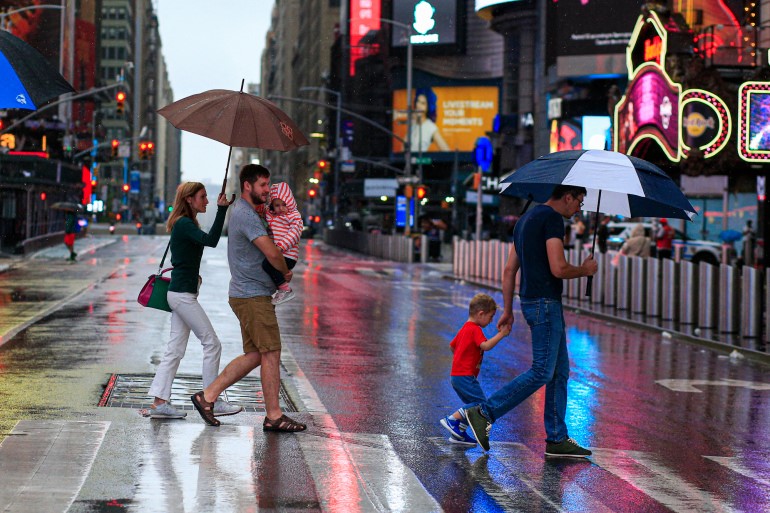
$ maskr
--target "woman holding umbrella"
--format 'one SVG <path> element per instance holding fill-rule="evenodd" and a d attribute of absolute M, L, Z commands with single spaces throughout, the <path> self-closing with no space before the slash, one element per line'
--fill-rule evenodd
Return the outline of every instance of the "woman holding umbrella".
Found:
<path fill-rule="evenodd" d="M 221 344 L 209 319 L 197 299 L 201 283 L 199 272 L 204 247 L 216 247 L 219 241 L 227 209 L 234 200 L 228 201 L 225 193 L 220 193 L 217 202 L 218 207 L 216 217 L 208 234 L 201 230 L 196 218 L 199 213 L 205 213 L 209 201 L 203 184 L 198 182 L 186 182 L 178 187 L 172 213 L 167 222 L 167 230 L 172 233 L 169 244 L 173 266 L 167 297 L 172 312 L 170 339 L 165 353 L 159 365 L 148 393 L 155 398 L 149 413 L 150 418 L 184 418 L 186 413 L 178 411 L 170 402 L 172 383 L 181 360 L 185 353 L 190 333 L 192 330 L 203 346 L 202 378 L 204 387 L 209 385 L 218 374 L 221 352 Z M 214 416 L 240 413 L 243 408 L 218 399 L 214 407 Z"/>

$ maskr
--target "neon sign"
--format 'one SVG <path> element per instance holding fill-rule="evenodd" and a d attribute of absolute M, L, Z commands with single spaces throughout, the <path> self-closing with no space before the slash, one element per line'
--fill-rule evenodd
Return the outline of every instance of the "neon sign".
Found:
<path fill-rule="evenodd" d="M 739 89 L 738 155 L 744 160 L 750 162 L 768 162 L 770 158 L 770 82 L 745 82 Z"/>

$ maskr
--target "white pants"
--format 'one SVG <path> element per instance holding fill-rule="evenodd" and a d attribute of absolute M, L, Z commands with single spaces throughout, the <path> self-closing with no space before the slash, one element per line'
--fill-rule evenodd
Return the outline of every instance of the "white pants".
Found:
<path fill-rule="evenodd" d="M 189 337 L 191 330 L 201 342 L 203 347 L 202 379 L 204 388 L 209 386 L 218 375 L 221 353 L 221 344 L 207 315 L 197 300 L 197 294 L 168 291 L 167 295 L 168 303 L 172 310 L 170 336 L 166 351 L 158 367 L 148 394 L 169 402 L 172 384 L 181 360 L 185 354 Z"/>

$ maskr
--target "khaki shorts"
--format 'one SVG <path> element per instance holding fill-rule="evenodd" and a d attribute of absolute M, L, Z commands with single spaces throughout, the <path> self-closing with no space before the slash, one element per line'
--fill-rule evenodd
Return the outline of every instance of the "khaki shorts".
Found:
<path fill-rule="evenodd" d="M 275 307 L 271 302 L 271 296 L 257 296 L 249 298 L 229 298 L 229 303 L 240 323 L 244 353 L 255 352 L 264 353 L 282 349 L 279 327 L 275 311 Z"/>

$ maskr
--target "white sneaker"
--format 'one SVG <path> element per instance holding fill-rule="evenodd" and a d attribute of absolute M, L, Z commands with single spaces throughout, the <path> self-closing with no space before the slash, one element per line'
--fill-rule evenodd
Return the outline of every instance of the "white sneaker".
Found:
<path fill-rule="evenodd" d="M 273 296 L 271 302 L 274 305 L 278 305 L 288 301 L 294 298 L 295 294 L 292 289 L 287 290 L 278 290 Z"/>
<path fill-rule="evenodd" d="M 149 408 L 149 414 L 150 418 L 159 419 L 182 419 L 187 416 L 187 412 L 182 412 L 177 410 L 171 403 L 168 402 Z"/>
<path fill-rule="evenodd" d="M 233 415 L 239 413 L 244 410 L 242 406 L 233 404 L 221 399 L 217 399 L 214 405 L 213 411 L 214 417 Z"/>

